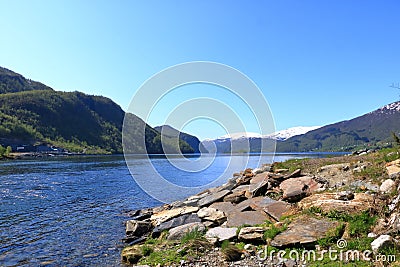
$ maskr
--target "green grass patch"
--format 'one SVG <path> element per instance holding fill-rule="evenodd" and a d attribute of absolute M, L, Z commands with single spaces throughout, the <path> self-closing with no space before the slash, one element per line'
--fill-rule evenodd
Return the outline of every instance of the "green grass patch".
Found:
<path fill-rule="evenodd" d="M 268 229 L 264 232 L 264 237 L 263 235 L 264 240 L 272 240 L 275 236 L 284 231 L 287 229 L 287 225 L 285 223 L 284 225 L 280 227 L 276 227 L 275 225 L 271 224 Z"/>
<path fill-rule="evenodd" d="M 204 232 L 198 230 L 200 229 L 196 228 L 195 229 L 187 233 L 182 237 L 181 242 L 183 244 L 185 244 L 189 242 L 189 241 L 196 240 L 200 240 L 198 239 L 204 240 Z"/>

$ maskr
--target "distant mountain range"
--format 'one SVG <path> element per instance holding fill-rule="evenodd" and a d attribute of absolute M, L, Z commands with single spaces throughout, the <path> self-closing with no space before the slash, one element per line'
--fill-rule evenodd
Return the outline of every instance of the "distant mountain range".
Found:
<path fill-rule="evenodd" d="M 392 132 L 400 134 L 400 102 L 396 102 L 359 117 L 321 127 L 295 127 L 264 136 L 253 133 L 240 133 L 222 137 L 214 140 L 205 140 L 201 143 L 197 137 L 179 131 L 169 126 L 161 126 L 153 128 L 133 114 L 125 114 L 121 107 L 110 99 L 102 96 L 89 95 L 79 92 L 64 92 L 56 91 L 42 83 L 30 80 L 10 70 L 0 67 L 0 144 L 4 146 L 10 145 L 14 151 L 33 151 L 37 148 L 55 146 L 74 152 L 97 153 L 122 153 L 122 130 L 124 124 L 129 127 L 129 131 L 124 132 L 125 150 L 131 153 L 176 153 L 180 151 L 184 153 L 195 153 L 207 151 L 220 153 L 273 151 L 276 147 L 277 152 L 332 151 L 351 151 L 358 148 L 365 147 L 373 148 L 391 145 L 392 141 Z"/>
<path fill-rule="evenodd" d="M 239 152 L 245 152 L 250 150 L 250 152 L 259 152 L 262 150 L 265 152 L 272 152 L 275 150 L 275 146 L 276 142 L 280 141 L 284 141 L 291 137 L 303 134 L 320 127 L 315 126 L 313 127 L 306 127 L 300 126 L 298 127 L 294 127 L 283 130 L 267 135 L 263 135 L 256 133 L 250 132 L 238 133 L 234 133 L 225 135 L 213 140 L 211 139 L 207 139 L 202 141 L 203 146 L 209 151 L 220 153 Z"/>
<path fill-rule="evenodd" d="M 321 151 L 352 151 L 361 148 L 370 148 L 392 146 L 392 132 L 396 134 L 400 134 L 400 102 L 394 102 L 362 116 L 349 120 L 336 123 L 321 127 L 294 127 L 268 135 L 261 136 L 255 133 L 240 133 L 223 136 L 213 140 L 207 139 L 201 143 L 210 151 L 219 153 L 240 152 L 248 151 L 253 152 L 262 152 L 261 144 L 263 144 L 263 152 L 270 152 L 272 142 L 276 141 L 276 152 L 298 152 Z"/>

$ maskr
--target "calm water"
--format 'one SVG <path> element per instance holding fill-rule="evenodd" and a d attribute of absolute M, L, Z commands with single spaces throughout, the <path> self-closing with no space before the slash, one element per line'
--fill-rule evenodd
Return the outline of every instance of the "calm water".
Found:
<path fill-rule="evenodd" d="M 136 184 L 130 173 L 122 156 L 85 157 L 57 158 L 35 160 L 24 160 L 0 162 L 0 266 L 120 266 L 120 253 L 124 244 L 120 241 L 124 236 L 124 223 L 128 218 L 125 214 L 130 210 L 159 205 L 161 203 L 148 195 Z M 230 177 L 233 173 L 223 174 L 230 157 L 220 156 L 215 158 L 207 169 L 198 173 L 181 172 L 166 159 L 162 157 L 154 157 L 150 160 L 155 169 L 169 180 L 187 186 L 208 184 L 216 174 L 224 176 L 219 182 Z M 133 174 L 138 177 L 144 177 L 150 173 L 144 159 L 136 156 L 130 163 Z M 287 155 L 275 156 L 275 162 L 295 157 L 318 157 L 322 155 Z M 252 155 L 246 163 L 248 167 L 254 168 L 259 166 L 259 158 Z M 265 155 L 260 160 L 265 163 L 271 163 L 271 156 Z M 175 199 L 185 197 L 188 192 L 183 191 L 181 195 L 174 195 Z M 187 160 L 173 159 L 179 163 L 187 164 Z M 239 161 L 245 157 L 239 155 L 234 158 Z"/>

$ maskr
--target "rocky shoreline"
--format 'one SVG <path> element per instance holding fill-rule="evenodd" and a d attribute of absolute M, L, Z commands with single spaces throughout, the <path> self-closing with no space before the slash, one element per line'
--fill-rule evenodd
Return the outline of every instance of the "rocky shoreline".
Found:
<path fill-rule="evenodd" d="M 367 251 L 367 258 L 341 258 L 340 264 L 352 263 L 381 266 L 393 265 L 397 255 L 400 226 L 399 197 L 400 157 L 398 151 L 381 151 L 372 153 L 327 159 L 313 159 L 295 160 L 263 166 L 257 169 L 248 169 L 236 174 L 224 185 L 206 190 L 187 199 L 158 207 L 130 212 L 132 218 L 126 222 L 126 242 L 128 246 L 122 252 L 122 261 L 127 264 L 138 264 L 152 266 L 315 266 L 320 266 L 324 262 L 332 262 L 331 256 L 324 255 L 323 251 Z M 376 260 L 377 255 L 394 256 L 387 261 Z M 313 259 L 298 256 L 311 251 L 315 254 Z M 346 247 L 341 247 L 340 242 L 346 242 Z M 277 255 L 286 250 L 286 256 Z"/>

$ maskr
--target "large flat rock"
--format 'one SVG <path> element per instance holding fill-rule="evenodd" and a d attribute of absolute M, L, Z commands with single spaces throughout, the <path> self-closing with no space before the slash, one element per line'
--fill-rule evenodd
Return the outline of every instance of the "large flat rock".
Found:
<path fill-rule="evenodd" d="M 268 178 L 267 173 L 261 173 L 256 175 L 250 180 L 250 184 L 259 184 L 263 182 L 268 180 Z"/>
<path fill-rule="evenodd" d="M 283 201 L 277 201 L 267 204 L 263 211 L 266 212 L 270 217 L 276 221 L 279 221 L 283 214 L 288 211 L 291 207 L 291 204 L 288 203 Z"/>
<path fill-rule="evenodd" d="M 225 213 L 225 214 L 229 214 L 230 213 L 236 209 L 235 205 L 230 202 L 215 202 L 208 207 L 213 208 L 214 208 Z"/>
<path fill-rule="evenodd" d="M 217 239 L 217 241 L 231 240 L 232 239 L 236 237 L 237 228 L 235 227 L 230 228 L 224 227 L 214 227 L 216 228 L 212 228 L 207 231 L 205 236 L 208 240 Z"/>
<path fill-rule="evenodd" d="M 325 213 L 334 210 L 351 213 L 356 213 L 371 209 L 378 209 L 383 205 L 382 201 L 376 198 L 372 195 L 364 193 L 355 193 L 353 199 L 349 200 L 341 200 L 338 193 L 324 193 L 320 194 L 315 194 L 305 198 L 301 200 L 298 204 L 299 208 L 306 209 L 313 207 L 319 208 Z"/>
<path fill-rule="evenodd" d="M 188 207 L 182 207 L 169 210 L 164 210 L 160 212 L 153 214 L 150 219 L 152 220 L 154 225 L 159 225 L 164 222 L 176 217 L 186 214 L 197 212 L 200 209 L 197 207 L 186 206 Z"/>
<path fill-rule="evenodd" d="M 261 224 L 265 222 L 268 219 L 265 213 L 261 211 L 245 211 L 241 212 L 236 212 L 228 214 L 227 221 L 227 226 L 230 227 L 238 227 L 244 225 L 252 225 Z"/>
<path fill-rule="evenodd" d="M 169 240 L 178 240 L 182 238 L 185 234 L 195 230 L 200 231 L 205 231 L 205 227 L 202 223 L 194 222 L 196 223 L 191 223 L 183 225 L 173 228 L 169 230 L 169 234 L 167 238 Z"/>
<path fill-rule="evenodd" d="M 202 207 L 207 206 L 222 199 L 232 191 L 228 190 L 221 190 L 223 191 L 216 192 L 206 196 L 198 201 L 199 208 L 200 207 Z"/>
<path fill-rule="evenodd" d="M 180 216 L 167 221 L 162 223 L 153 229 L 153 236 L 157 236 L 162 232 L 178 226 L 190 223 L 197 222 L 201 222 L 201 219 L 196 215 L 198 214 L 187 214 Z"/>
<path fill-rule="evenodd" d="M 259 242 L 263 242 L 264 231 L 267 230 L 262 227 L 242 227 L 238 235 L 238 239 L 241 241 L 246 242 L 252 242 L 250 243 Z"/>
<path fill-rule="evenodd" d="M 215 208 L 207 207 L 202 207 L 197 213 L 198 217 L 202 218 L 204 220 L 211 221 L 220 224 L 227 219 L 225 213 Z"/>
<path fill-rule="evenodd" d="M 319 239 L 325 237 L 330 230 L 336 228 L 340 223 L 336 221 L 330 221 L 326 219 L 318 219 L 310 217 L 302 217 L 293 222 L 289 225 L 287 230 L 279 234 L 271 241 L 271 245 L 277 247 L 282 247 L 299 244 L 302 245 L 313 243 Z"/>
<path fill-rule="evenodd" d="M 280 184 L 280 188 L 283 192 L 283 200 L 285 200 L 291 202 L 295 202 L 309 195 L 313 192 L 319 189 L 322 185 L 318 184 L 311 176 L 304 176 L 302 177 L 294 178 L 290 178 L 284 181 Z"/>
<path fill-rule="evenodd" d="M 271 203 L 277 202 L 274 200 L 268 197 L 258 196 L 260 197 L 256 197 L 248 199 L 236 205 L 236 209 L 237 211 L 254 210 L 262 211 L 263 209 Z"/>

